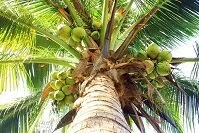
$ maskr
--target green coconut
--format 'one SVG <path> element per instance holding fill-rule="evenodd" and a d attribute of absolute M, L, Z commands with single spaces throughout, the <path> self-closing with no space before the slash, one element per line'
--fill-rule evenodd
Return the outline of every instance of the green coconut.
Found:
<path fill-rule="evenodd" d="M 158 77 L 158 74 L 155 69 L 147 76 L 151 79 L 154 79 Z"/>
<path fill-rule="evenodd" d="M 101 27 L 102 23 L 100 21 L 94 20 L 92 23 L 92 28 L 95 30 L 99 30 Z"/>
<path fill-rule="evenodd" d="M 69 86 L 71 85 L 67 85 L 63 86 L 61 90 L 63 91 L 65 95 L 70 95 L 72 92 L 72 87 Z"/>
<path fill-rule="evenodd" d="M 58 101 L 57 104 L 57 105 L 59 109 L 63 109 L 66 105 L 64 100 L 60 100 L 62 101 Z"/>
<path fill-rule="evenodd" d="M 160 52 L 157 58 L 158 62 L 161 62 L 166 61 L 170 63 L 172 59 L 172 55 L 170 51 L 166 50 L 164 50 Z"/>
<path fill-rule="evenodd" d="M 67 95 L 64 99 L 65 104 L 70 104 L 74 103 L 75 99 L 73 95 Z"/>
<path fill-rule="evenodd" d="M 50 99 L 55 100 L 54 95 L 54 91 L 53 91 L 48 94 L 48 95 Z"/>
<path fill-rule="evenodd" d="M 60 90 L 64 85 L 62 81 L 60 80 L 56 80 L 55 82 L 55 86 L 57 90 Z"/>
<path fill-rule="evenodd" d="M 170 64 L 168 62 L 164 61 L 165 62 L 159 62 L 156 67 L 156 69 L 157 73 L 161 76 L 166 76 L 170 74 L 171 70 Z"/>
<path fill-rule="evenodd" d="M 87 35 L 85 29 L 81 27 L 77 27 L 73 29 L 71 33 L 71 36 L 73 40 L 77 42 L 81 42 L 82 39 Z"/>
<path fill-rule="evenodd" d="M 152 59 L 156 59 L 156 58 L 160 52 L 160 49 L 158 45 L 154 43 L 153 43 L 151 44 L 150 44 L 146 50 L 147 52 L 148 57 L 150 57 Z"/>
<path fill-rule="evenodd" d="M 71 77 L 68 77 L 68 79 L 67 77 L 65 81 L 67 85 L 71 85 L 75 84 L 75 80 Z"/>
<path fill-rule="evenodd" d="M 59 72 L 57 71 L 55 71 L 50 74 L 51 80 L 56 80 L 57 78 L 57 76 Z"/>
<path fill-rule="evenodd" d="M 71 36 L 68 40 L 68 44 L 73 47 L 76 48 L 80 43 L 73 40 Z"/>
<path fill-rule="evenodd" d="M 54 96 L 55 100 L 60 101 L 63 99 L 64 99 L 65 95 L 62 91 L 58 90 L 54 92 Z"/>
<path fill-rule="evenodd" d="M 145 60 L 144 59 L 145 69 L 148 75 L 149 74 L 154 70 L 154 65 L 153 61 L 149 60 Z"/>
<path fill-rule="evenodd" d="M 98 31 L 94 31 L 91 33 L 91 37 L 95 40 L 99 40 L 100 36 L 100 33 Z"/>
<path fill-rule="evenodd" d="M 60 80 L 63 80 L 67 78 L 67 73 L 65 72 L 60 72 L 57 74 L 57 78 Z"/>
<path fill-rule="evenodd" d="M 71 35 L 71 29 L 68 25 L 64 25 L 58 30 L 57 35 L 58 37 L 65 41 L 69 39 Z"/>

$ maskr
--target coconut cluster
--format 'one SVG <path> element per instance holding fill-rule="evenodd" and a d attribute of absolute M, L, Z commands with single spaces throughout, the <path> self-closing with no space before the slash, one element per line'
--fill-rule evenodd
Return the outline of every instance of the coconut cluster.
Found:
<path fill-rule="evenodd" d="M 57 36 L 61 39 L 67 42 L 68 42 L 69 46 L 70 44 L 71 46 L 76 48 L 78 45 L 82 40 L 82 39 L 86 37 L 87 33 L 94 39 L 92 40 L 98 41 L 100 38 L 100 34 L 99 32 L 101 28 L 102 23 L 100 22 L 102 21 L 97 20 L 93 20 L 92 23 L 92 31 L 90 31 L 86 29 L 86 30 L 82 27 L 78 27 L 72 28 L 69 26 L 65 24 L 60 24 L 58 27 Z M 117 11 L 115 14 L 114 18 L 114 22 L 113 27 L 116 28 L 119 24 L 119 23 L 122 18 L 122 12 Z"/>
<path fill-rule="evenodd" d="M 49 93 L 49 98 L 55 101 L 60 108 L 65 105 L 68 104 L 66 105 L 72 104 L 75 100 L 73 92 L 73 85 L 75 84 L 75 80 L 71 77 L 70 76 L 69 72 L 60 72 L 56 71 L 52 73 L 51 76 L 50 86 L 55 90 Z"/>
<path fill-rule="evenodd" d="M 76 27 L 72 29 L 71 27 L 67 25 L 61 24 L 62 25 L 58 26 L 57 36 L 61 39 L 67 42 L 69 42 L 67 43 L 73 47 L 77 47 L 78 45 L 85 36 L 87 35 L 85 29 L 82 27 Z"/>
<path fill-rule="evenodd" d="M 100 35 L 99 30 L 101 29 L 101 25 L 102 25 L 101 21 L 97 20 L 93 20 L 92 24 L 92 28 L 93 30 L 90 35 L 92 36 L 90 37 L 94 38 L 92 39 L 96 41 L 100 39 Z"/>
<path fill-rule="evenodd" d="M 147 50 L 142 50 L 138 52 L 136 56 L 138 58 L 136 59 L 142 60 L 144 61 L 145 67 L 146 68 L 144 73 L 147 78 L 150 79 L 152 84 L 159 88 L 161 88 L 165 85 L 164 84 L 162 81 L 158 80 L 159 78 L 157 77 L 163 77 L 169 75 L 171 71 L 171 68 L 170 63 L 172 59 L 172 55 L 170 51 L 166 50 L 161 50 L 159 46 L 157 44 L 153 43 L 152 43 L 145 49 Z"/>

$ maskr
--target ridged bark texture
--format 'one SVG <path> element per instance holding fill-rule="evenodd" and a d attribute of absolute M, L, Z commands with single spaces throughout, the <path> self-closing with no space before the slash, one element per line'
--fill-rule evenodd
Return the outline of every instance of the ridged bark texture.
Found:
<path fill-rule="evenodd" d="M 98 74 L 90 83 L 88 83 L 85 89 L 85 94 L 86 94 L 80 108 L 69 129 L 69 133 L 122 133 L 130 133 L 131 131 L 124 117 L 116 90 L 113 82 L 109 77 L 102 74 Z"/>

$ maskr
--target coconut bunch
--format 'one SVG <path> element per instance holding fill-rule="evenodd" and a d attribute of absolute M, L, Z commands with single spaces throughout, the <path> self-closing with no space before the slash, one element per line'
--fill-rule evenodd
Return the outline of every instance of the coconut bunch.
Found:
<path fill-rule="evenodd" d="M 79 43 L 80 44 L 82 40 L 83 39 L 84 39 L 87 34 L 84 28 L 82 27 L 76 27 L 72 29 L 71 27 L 65 24 L 62 24 L 58 26 L 57 36 L 61 39 L 66 42 L 73 47 L 77 47 Z"/>
<path fill-rule="evenodd" d="M 102 23 L 100 22 L 102 21 L 97 20 L 93 20 L 92 25 L 92 30 L 93 30 L 90 35 L 93 39 L 93 40 L 98 41 L 100 38 L 100 33 L 99 32 L 101 28 Z"/>
<path fill-rule="evenodd" d="M 65 105 L 68 104 L 66 105 L 72 104 L 75 100 L 73 88 L 74 83 L 75 85 L 75 81 L 71 76 L 70 78 L 70 73 L 68 72 L 60 72 L 56 71 L 52 73 L 51 76 L 50 86 L 53 88 L 53 92 L 52 90 L 48 95 L 50 99 L 54 100 L 57 104 L 59 108 L 61 108 Z"/>
<path fill-rule="evenodd" d="M 144 76 L 146 76 L 155 87 L 160 88 L 164 87 L 164 82 L 161 77 L 164 77 L 170 74 L 171 72 L 171 68 L 170 64 L 172 59 L 172 55 L 170 51 L 166 50 L 161 50 L 159 46 L 157 44 L 153 43 L 152 43 L 144 50 L 138 51 L 137 56 L 136 54 L 137 59 L 142 60 L 143 60 L 146 67 L 145 71 L 144 72 Z"/>
<path fill-rule="evenodd" d="M 87 34 L 91 36 L 93 40 L 98 41 L 99 41 L 100 37 L 100 33 L 99 33 L 102 24 L 100 20 L 97 20 L 93 19 L 91 27 L 89 30 L 82 27 L 78 27 L 72 28 L 69 26 L 65 24 L 60 24 L 58 27 L 57 36 L 61 39 L 63 40 L 73 47 L 76 48 L 86 36 Z M 114 21 L 113 28 L 116 28 L 119 24 L 122 18 L 122 12 L 123 12 L 122 8 L 117 10 L 114 17 Z"/>

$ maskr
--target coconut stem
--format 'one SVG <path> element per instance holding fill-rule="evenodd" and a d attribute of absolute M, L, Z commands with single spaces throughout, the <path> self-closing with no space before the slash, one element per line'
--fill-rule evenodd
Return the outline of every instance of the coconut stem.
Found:
<path fill-rule="evenodd" d="M 100 35 L 100 46 L 102 47 L 104 42 L 106 30 L 108 22 L 108 14 L 109 8 L 108 10 L 109 0 L 104 0 L 103 6 L 102 17 L 102 25 Z"/>
<path fill-rule="evenodd" d="M 188 58 L 183 57 L 179 58 L 176 58 L 172 59 L 171 64 L 185 63 L 188 62 L 199 62 L 199 57 L 193 58 Z"/>
<path fill-rule="evenodd" d="M 67 6 L 73 19 L 76 23 L 77 25 L 81 27 L 82 25 L 83 27 L 83 22 L 79 15 L 78 15 L 76 10 L 75 9 L 73 5 L 70 1 L 71 0 L 64 0 L 64 2 Z"/>
<path fill-rule="evenodd" d="M 122 25 L 124 21 L 126 16 L 127 16 L 128 13 L 131 8 L 132 4 L 133 4 L 134 0 L 131 0 L 127 6 L 123 14 L 122 13 L 122 17 L 119 24 L 117 28 L 115 28 L 113 32 L 114 32 L 112 36 L 110 46 L 110 50 L 113 50 L 115 47 L 115 42 L 117 38 L 120 31 Z"/>
<path fill-rule="evenodd" d="M 114 18 L 116 10 L 117 0 L 115 0 L 114 3 L 113 9 L 112 9 L 110 21 L 108 23 L 105 35 L 104 45 L 103 46 L 102 53 L 102 57 L 107 58 L 108 58 L 109 54 L 110 44 L 112 32 L 113 28 Z"/>

